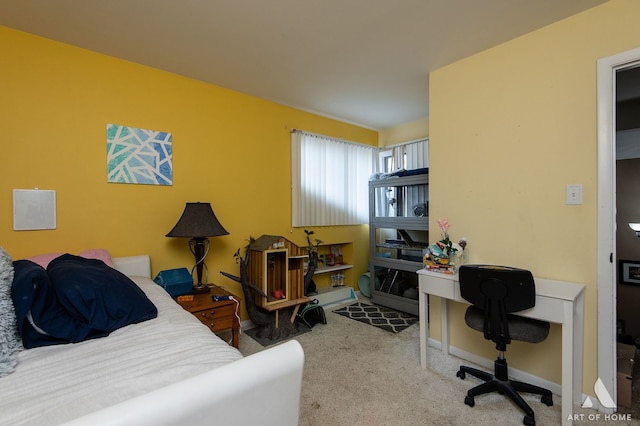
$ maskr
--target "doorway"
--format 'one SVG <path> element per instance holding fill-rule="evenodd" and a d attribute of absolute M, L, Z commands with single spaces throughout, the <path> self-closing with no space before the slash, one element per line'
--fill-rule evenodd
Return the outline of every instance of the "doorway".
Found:
<path fill-rule="evenodd" d="M 616 263 L 614 267 L 618 270 L 617 291 L 617 316 L 616 320 L 617 342 L 624 345 L 623 350 L 635 351 L 636 345 L 640 345 L 640 318 L 637 314 L 637 310 L 640 305 L 640 278 L 637 273 L 640 266 L 640 239 L 631 226 L 640 226 L 640 65 L 633 68 L 624 68 L 616 72 L 616 196 L 615 200 L 616 210 Z"/>
<path fill-rule="evenodd" d="M 598 305 L 598 377 L 617 403 L 616 373 L 617 293 L 616 277 L 617 271 L 616 230 L 616 77 L 618 72 L 640 66 L 640 48 L 598 60 L 597 68 L 598 156 L 598 213 L 597 246 L 597 283 Z M 600 406 L 600 411 L 611 412 L 614 410 Z"/>

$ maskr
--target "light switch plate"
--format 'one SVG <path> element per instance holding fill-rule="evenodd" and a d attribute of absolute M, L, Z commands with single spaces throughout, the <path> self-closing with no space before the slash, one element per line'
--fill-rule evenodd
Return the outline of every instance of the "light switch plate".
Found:
<path fill-rule="evenodd" d="M 567 184 L 566 189 L 566 205 L 582 205 L 582 184 Z"/>

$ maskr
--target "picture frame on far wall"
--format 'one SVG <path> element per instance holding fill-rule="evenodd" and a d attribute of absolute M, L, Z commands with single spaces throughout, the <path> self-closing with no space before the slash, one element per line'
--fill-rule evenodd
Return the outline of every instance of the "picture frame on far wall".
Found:
<path fill-rule="evenodd" d="M 635 285 L 640 285 L 640 261 L 626 260 L 619 260 L 619 271 L 618 280 L 620 284 Z"/>

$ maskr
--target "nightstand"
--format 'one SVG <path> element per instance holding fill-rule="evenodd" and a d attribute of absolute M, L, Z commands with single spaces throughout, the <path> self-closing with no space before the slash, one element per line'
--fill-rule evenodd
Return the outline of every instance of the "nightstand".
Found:
<path fill-rule="evenodd" d="M 215 333 L 230 329 L 232 330 L 232 345 L 238 349 L 238 340 L 240 328 L 240 323 L 239 319 L 240 311 L 240 299 L 235 295 L 225 290 L 221 287 L 209 284 L 210 293 L 198 294 L 192 295 L 194 300 L 188 301 L 181 301 L 176 298 L 177 303 L 186 310 L 191 313 Z M 232 296 L 234 300 L 213 301 L 212 296 Z"/>

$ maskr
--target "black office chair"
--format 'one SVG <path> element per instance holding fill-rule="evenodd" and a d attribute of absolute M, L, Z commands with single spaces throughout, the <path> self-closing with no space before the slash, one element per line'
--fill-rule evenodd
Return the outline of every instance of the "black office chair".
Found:
<path fill-rule="evenodd" d="M 504 356 L 507 344 L 514 340 L 536 343 L 543 341 L 548 335 L 550 326 L 547 322 L 511 315 L 511 313 L 535 307 L 535 286 L 532 274 L 528 271 L 516 268 L 488 265 L 464 265 L 459 268 L 459 279 L 461 296 L 472 304 L 465 313 L 465 321 L 469 327 L 484 333 L 485 339 L 495 342 L 499 354 L 495 362 L 495 375 L 471 367 L 461 366 L 456 376 L 464 380 L 467 373 L 485 381 L 485 382 L 469 390 L 464 400 L 465 404 L 471 407 L 475 405 L 475 396 L 496 391 L 509 397 L 526 413 L 522 423 L 529 426 L 535 425 L 535 413 L 517 392 L 525 392 L 541 395 L 541 402 L 549 406 L 553 405 L 552 395 L 549 390 L 533 385 L 508 379 L 508 363 Z"/>

